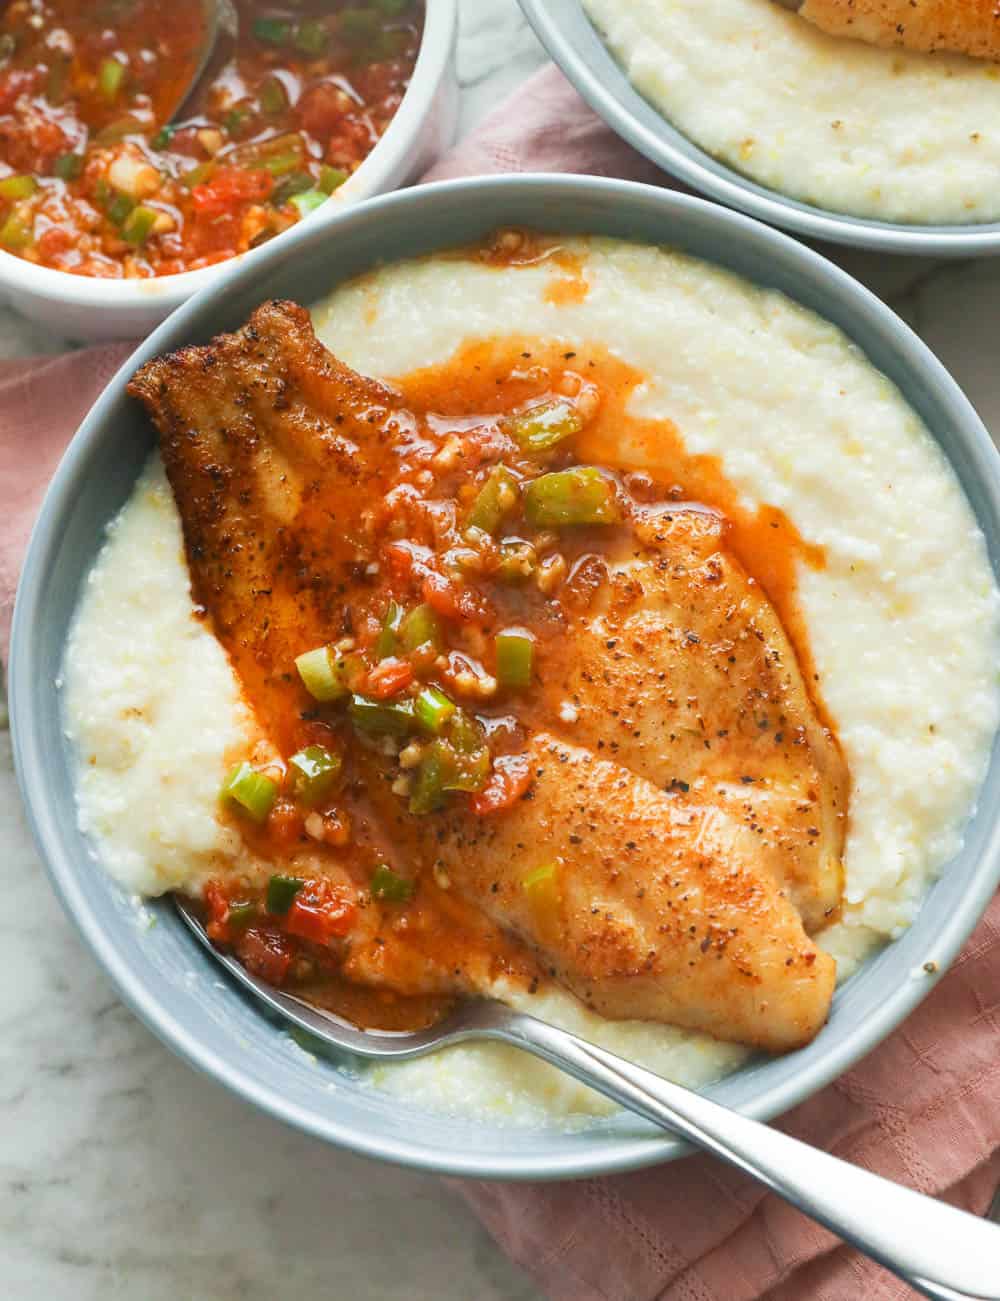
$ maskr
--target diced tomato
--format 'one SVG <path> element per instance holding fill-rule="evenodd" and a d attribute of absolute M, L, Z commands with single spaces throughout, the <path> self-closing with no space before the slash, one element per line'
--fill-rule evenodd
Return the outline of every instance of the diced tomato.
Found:
<path fill-rule="evenodd" d="M 266 822 L 266 832 L 269 843 L 276 848 L 289 848 L 299 840 L 303 833 L 304 822 L 301 810 L 294 801 L 284 798 L 279 798 L 271 810 Z"/>
<path fill-rule="evenodd" d="M 387 699 L 399 693 L 413 681 L 414 675 L 412 665 L 408 662 L 392 656 L 381 661 L 368 675 L 366 687 L 367 694 L 378 699 Z"/>
<path fill-rule="evenodd" d="M 458 586 L 438 572 L 424 568 L 423 573 L 422 592 L 424 600 L 439 614 L 446 618 L 457 620 L 472 620 L 482 617 L 487 609 L 486 603 L 479 593 L 468 587 Z"/>
<path fill-rule="evenodd" d="M 298 105 L 298 112 L 300 123 L 305 130 L 317 136 L 328 136 L 341 122 L 352 103 L 350 97 L 336 85 L 328 82 L 324 82 L 309 89 L 302 97 Z"/>
<path fill-rule="evenodd" d="M 232 167 L 220 167 L 207 182 L 194 186 L 191 193 L 195 211 L 206 216 L 216 216 L 231 213 L 246 202 L 264 202 L 270 195 L 274 186 L 274 180 L 270 173 L 263 169 L 244 169 Z"/>
<path fill-rule="evenodd" d="M 406 582 L 412 575 L 414 560 L 411 550 L 405 545 L 390 542 L 384 549 L 383 554 L 386 565 L 394 579 L 398 582 Z"/>
<path fill-rule="evenodd" d="M 0 113 L 6 113 L 10 112 L 21 95 L 31 93 L 44 75 L 40 68 L 33 69 L 13 69 L 0 78 Z"/>
<path fill-rule="evenodd" d="M 532 782 L 530 762 L 527 754 L 500 756 L 494 761 L 491 775 L 484 789 L 470 797 L 470 809 L 479 816 L 487 816 L 510 809 L 526 792 Z"/>
<path fill-rule="evenodd" d="M 298 893 L 285 919 L 285 929 L 291 934 L 324 945 L 347 934 L 353 926 L 357 913 L 356 905 L 328 881 L 319 880 L 306 883 Z"/>
<path fill-rule="evenodd" d="M 236 954 L 249 971 L 272 985 L 281 986 L 286 979 L 294 956 L 294 946 L 286 937 L 274 931 L 251 927 L 242 934 L 236 944 Z"/>
<path fill-rule="evenodd" d="M 43 261 L 54 259 L 71 248 L 75 242 L 75 237 L 73 233 L 60 226 L 51 226 L 40 235 L 37 242 L 38 251 Z"/>

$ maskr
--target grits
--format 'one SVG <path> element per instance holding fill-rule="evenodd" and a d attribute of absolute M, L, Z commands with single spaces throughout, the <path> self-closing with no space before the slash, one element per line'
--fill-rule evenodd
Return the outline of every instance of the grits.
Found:
<path fill-rule="evenodd" d="M 769 0 L 583 0 L 584 8 L 637 89 L 683 133 L 716 158 L 767 187 L 825 209 L 886 221 L 923 224 L 981 223 L 1000 219 L 1000 66 L 958 55 L 908 53 L 831 37 Z"/>
<path fill-rule="evenodd" d="M 995 669 L 1000 641 L 1000 601 L 973 514 L 940 450 L 898 392 L 838 330 L 784 297 L 669 251 L 606 240 L 573 241 L 564 246 L 578 257 L 587 292 L 570 296 L 550 292 L 565 272 L 553 262 L 499 270 L 469 259 L 441 258 L 392 265 L 341 288 L 313 309 L 317 332 L 338 357 L 360 371 L 389 378 L 448 359 L 464 342 L 496 335 L 500 300 L 504 330 L 573 345 L 604 341 L 647 378 L 632 398 L 635 415 L 675 421 L 692 452 L 714 454 L 747 502 L 783 508 L 807 541 L 825 548 L 826 566 L 799 574 L 799 599 L 826 705 L 836 725 L 853 777 L 843 916 L 820 936 L 845 978 L 874 947 L 906 930 L 932 880 L 956 852 L 983 776 L 1000 709 Z M 215 820 L 214 800 L 231 750 L 252 733 L 232 675 L 211 634 L 192 616 L 176 512 L 155 462 L 113 529 L 82 600 L 66 659 L 66 710 L 80 753 L 80 815 L 109 871 L 131 890 L 151 892 L 203 883 L 214 860 L 242 852 Z M 566 1123 L 608 1109 L 603 1100 L 526 1055 L 497 1045 L 464 1045 L 428 1059 L 373 1071 L 374 1083 L 424 1105 L 477 1111 L 511 1123 Z M 701 1085 L 738 1067 L 746 1052 L 693 1033 L 645 1023 L 602 1021 L 560 990 L 510 1000 L 684 1083 Z"/>

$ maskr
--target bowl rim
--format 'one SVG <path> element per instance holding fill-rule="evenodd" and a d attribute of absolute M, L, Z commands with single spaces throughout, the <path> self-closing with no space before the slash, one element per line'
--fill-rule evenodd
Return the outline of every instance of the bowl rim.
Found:
<path fill-rule="evenodd" d="M 1000 221 L 960 225 L 904 224 L 852 216 L 808 204 L 747 178 L 700 147 L 697 142 L 673 125 L 660 109 L 633 86 L 621 95 L 603 81 L 582 55 L 569 29 L 587 27 L 591 49 L 610 61 L 621 76 L 626 76 L 578 0 L 519 0 L 520 8 L 546 50 L 584 100 L 622 138 L 667 173 L 705 195 L 763 221 L 812 239 L 873 251 L 937 257 L 969 258 L 1000 253 Z M 661 124 L 654 130 L 642 122 L 635 111 L 642 108 L 658 116 Z M 579 16 L 566 23 L 567 4 L 575 7 Z"/>
<path fill-rule="evenodd" d="M 610 1136 L 600 1150 L 568 1148 L 557 1156 L 506 1151 L 488 1161 L 455 1148 L 444 1152 L 419 1138 L 419 1127 L 405 1141 L 352 1127 L 334 1116 L 289 1103 L 277 1088 L 263 1084 L 248 1066 L 227 1064 L 213 1045 L 189 1031 L 179 1017 L 159 1000 L 103 931 L 86 887 L 91 862 L 82 865 L 64 849 L 54 802 L 45 797 L 47 754 L 31 699 L 37 687 L 36 648 L 46 616 L 47 578 L 88 458 L 110 428 L 115 404 L 137 364 L 182 343 L 189 326 L 210 303 L 225 299 L 233 284 L 229 281 L 183 306 L 154 332 L 119 369 L 74 436 L 48 488 L 30 539 L 15 603 L 9 664 L 9 696 L 15 765 L 21 794 L 39 853 L 63 907 L 127 1005 L 175 1053 L 246 1100 L 307 1133 L 366 1155 L 430 1172 L 489 1179 L 562 1179 L 616 1173 L 650 1166 L 684 1154 L 688 1149 L 670 1136 Z M 401 209 L 447 207 L 495 195 L 498 208 L 507 193 L 520 193 L 541 212 L 549 198 L 654 208 L 667 224 L 672 215 L 691 218 L 717 232 L 720 241 L 742 240 L 762 256 L 768 249 L 794 267 L 806 284 L 820 284 L 846 304 L 861 330 L 862 322 L 891 335 L 895 353 L 933 384 L 950 426 L 988 497 L 978 514 L 1000 521 L 1000 456 L 969 400 L 927 346 L 876 296 L 827 259 L 780 232 L 702 199 L 651 186 L 608 178 L 524 174 L 445 181 L 383 196 L 359 208 L 345 209 L 335 224 L 344 232 Z M 819 1062 L 808 1063 L 791 1078 L 761 1088 L 741 1110 L 755 1119 L 768 1120 L 790 1109 L 843 1073 L 893 1031 L 934 986 L 937 976 L 925 976 L 890 987 L 877 1011 L 840 1034 Z M 950 966 L 1000 883 L 1000 820 L 993 819 L 959 905 L 947 912 L 918 962 L 933 961 L 939 977 Z M 327 232 L 316 230 L 300 239 L 296 255 L 318 256 Z M 278 264 L 288 257 L 288 249 L 265 252 L 265 259 Z M 258 266 L 239 270 L 232 278 L 251 282 Z"/>
<path fill-rule="evenodd" d="M 354 174 L 308 220 L 312 228 L 327 222 L 345 207 L 362 201 L 379 191 L 385 179 L 402 167 L 433 107 L 436 96 L 451 60 L 458 29 L 458 0 L 427 0 L 424 30 L 410 83 L 388 127 Z M 171 310 L 234 268 L 256 259 L 265 245 L 208 267 L 147 279 L 119 279 L 84 276 L 38 265 L 0 249 L 0 292 L 44 297 L 50 301 L 60 301 L 69 307 L 127 313 L 148 305 Z M 304 221 L 277 235 L 271 243 L 284 245 Z"/>

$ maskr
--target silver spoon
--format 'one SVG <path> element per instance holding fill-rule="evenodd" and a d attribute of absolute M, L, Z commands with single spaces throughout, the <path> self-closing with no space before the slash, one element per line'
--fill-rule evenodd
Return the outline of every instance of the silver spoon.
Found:
<path fill-rule="evenodd" d="M 182 899 L 174 897 L 179 913 L 198 939 L 237 980 L 275 1013 L 328 1045 L 370 1059 L 401 1062 L 465 1040 L 500 1040 L 534 1054 L 628 1109 L 739 1168 L 935 1301 L 1000 1301 L 1000 1227 L 852 1165 L 660 1077 L 570 1033 L 492 1000 L 469 1001 L 433 1028 L 413 1033 L 366 1031 L 258 980 L 234 959 L 215 949 L 197 917 Z"/>
<path fill-rule="evenodd" d="M 171 122 L 182 116 L 197 89 L 222 37 L 235 43 L 239 32 L 239 17 L 233 0 L 201 0 L 204 23 L 204 34 L 202 47 L 192 77 L 180 95 L 175 107 L 166 117 L 166 122 Z"/>

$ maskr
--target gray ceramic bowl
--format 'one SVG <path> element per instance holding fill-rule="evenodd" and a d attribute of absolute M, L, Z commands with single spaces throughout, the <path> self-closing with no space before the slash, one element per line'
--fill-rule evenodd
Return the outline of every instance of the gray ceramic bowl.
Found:
<path fill-rule="evenodd" d="M 594 233 L 674 246 L 784 292 L 840 326 L 900 388 L 945 448 L 989 540 L 994 566 L 1000 565 L 1000 468 L 996 451 L 971 406 L 925 346 L 876 298 L 823 258 L 763 225 L 703 201 L 649 187 L 591 178 L 524 176 L 437 184 L 377 199 L 317 231 L 303 225 L 300 236 L 229 274 L 175 313 L 128 361 L 87 417 L 55 475 L 30 544 L 16 604 L 9 681 L 17 769 L 38 846 L 66 910 L 130 1007 L 177 1053 L 245 1098 L 313 1135 L 376 1156 L 428 1169 L 478 1177 L 557 1178 L 625 1170 L 677 1156 L 682 1146 L 629 1115 L 610 1119 L 582 1132 L 505 1129 L 416 1111 L 357 1083 L 339 1063 L 312 1060 L 221 974 L 164 903 L 151 906 L 157 925 L 144 925 L 133 902 L 104 877 L 76 826 L 70 753 L 64 737 L 57 683 L 71 615 L 107 523 L 127 498 L 154 440 L 146 418 L 124 390 L 136 366 L 157 354 L 238 326 L 263 298 L 285 296 L 307 303 L 379 261 L 467 243 L 504 224 L 561 232 Z M 994 815 L 1000 793 L 1000 759 L 994 757 L 980 811 L 968 831 L 966 848 L 935 886 L 910 932 L 864 968 L 837 994 L 829 1024 L 809 1048 L 778 1060 L 754 1062 L 711 1091 L 719 1100 L 760 1118 L 775 1117 L 838 1075 L 885 1037 L 934 986 L 923 963 L 947 967 L 970 932 L 1000 879 L 1000 836 Z"/>
<path fill-rule="evenodd" d="M 938 226 L 895 224 L 842 215 L 800 202 L 760 185 L 712 157 L 674 127 L 633 86 L 589 20 L 579 0 L 520 0 L 521 7 L 546 49 L 585 100 L 623 138 L 660 167 L 693 188 L 725 204 L 806 237 L 871 250 L 938 257 L 976 257 L 1000 253 L 1000 223 Z"/>

